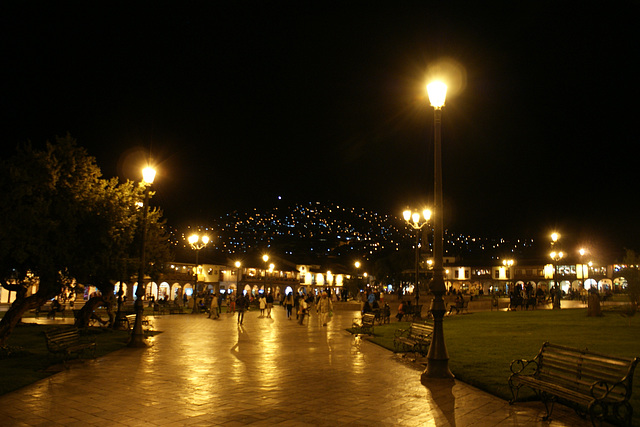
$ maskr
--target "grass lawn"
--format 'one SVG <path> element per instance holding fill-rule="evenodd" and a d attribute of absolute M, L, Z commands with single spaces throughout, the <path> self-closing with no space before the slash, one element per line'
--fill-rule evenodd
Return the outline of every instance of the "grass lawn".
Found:
<path fill-rule="evenodd" d="M 450 359 L 449 366 L 457 379 L 505 399 L 510 399 L 511 395 L 507 380 L 510 374 L 509 365 L 513 359 L 531 359 L 536 355 L 544 341 L 615 355 L 630 357 L 640 357 L 640 314 L 630 318 L 622 317 L 618 312 L 605 312 L 603 317 L 586 317 L 586 309 L 550 310 L 484 312 L 446 317 L 444 321 L 444 335 Z M 403 322 L 375 327 L 372 341 L 393 351 L 393 335 L 396 328 L 407 328 L 410 323 Z M 631 402 L 634 409 L 633 425 L 640 425 L 640 379 L 637 368 L 634 378 Z M 523 387 L 520 396 L 525 396 Z"/>
<path fill-rule="evenodd" d="M 50 355 L 46 347 L 43 331 L 55 327 L 51 325 L 22 324 L 15 328 L 9 339 L 7 349 L 0 348 L 0 395 L 17 389 L 54 374 L 64 368 L 61 363 L 61 359 Z M 96 358 L 124 347 L 127 343 L 129 336 L 129 331 L 116 331 L 104 328 L 89 328 L 86 332 L 96 338 Z"/>

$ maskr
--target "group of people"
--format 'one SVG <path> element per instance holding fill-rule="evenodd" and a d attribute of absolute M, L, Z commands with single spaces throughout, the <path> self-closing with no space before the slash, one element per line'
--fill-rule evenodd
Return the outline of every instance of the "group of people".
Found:
<path fill-rule="evenodd" d="M 291 291 L 283 299 L 281 303 L 286 311 L 287 320 L 292 320 L 294 311 L 295 310 L 297 322 L 302 326 L 305 316 L 309 316 L 311 308 L 315 302 L 316 310 L 320 317 L 322 325 L 326 326 L 332 314 L 333 308 L 333 304 L 327 293 L 323 292 L 316 300 L 312 294 L 305 298 L 302 294 L 295 297 Z M 237 324 L 243 325 L 245 311 L 249 309 L 251 302 L 248 296 L 242 293 L 237 296 L 231 294 L 227 300 L 229 313 L 233 313 L 237 312 Z M 271 292 L 258 296 L 258 306 L 260 310 L 259 318 L 271 318 L 274 304 L 274 298 Z M 222 297 L 219 295 L 211 298 L 208 318 L 220 319 Z"/>
<path fill-rule="evenodd" d="M 315 297 L 312 295 L 307 296 L 299 295 L 295 298 L 290 291 L 284 298 L 282 303 L 286 311 L 287 320 L 292 320 L 294 309 L 297 321 L 301 326 L 304 322 L 305 316 L 309 316 L 312 307 L 315 303 L 316 311 L 319 315 L 322 326 L 327 326 L 333 310 L 333 304 L 331 300 L 328 296 L 327 292 L 322 292 L 319 296 Z"/>

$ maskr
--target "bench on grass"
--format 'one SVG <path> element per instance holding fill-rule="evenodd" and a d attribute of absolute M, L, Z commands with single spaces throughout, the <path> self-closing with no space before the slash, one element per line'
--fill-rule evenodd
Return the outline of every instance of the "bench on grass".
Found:
<path fill-rule="evenodd" d="M 429 345 L 430 345 L 433 332 L 433 325 L 420 323 L 411 323 L 408 329 L 399 329 L 395 331 L 394 342 L 394 347 L 396 352 L 405 351 L 409 351 L 423 355 L 426 355 Z"/>
<path fill-rule="evenodd" d="M 511 374 L 508 381 L 513 396 L 510 405 L 517 401 L 519 389 L 524 386 L 531 388 L 544 404 L 547 413 L 543 420 L 549 419 L 556 401 L 572 405 L 578 414 L 590 416 L 592 423 L 612 419 L 616 422 L 631 426 L 632 414 L 632 407 L 629 401 L 632 391 L 632 381 L 635 368 L 640 359 L 612 356 L 544 342 L 535 359 L 529 360 L 513 360 L 510 366 Z"/>
<path fill-rule="evenodd" d="M 418 304 L 416 305 L 403 305 L 404 315 L 404 317 L 411 318 L 413 322 L 417 321 L 422 319 L 421 313 L 423 305 L 422 304 Z"/>
<path fill-rule="evenodd" d="M 90 353 L 93 359 L 95 355 L 96 344 L 95 341 L 83 338 L 76 327 L 68 327 L 66 328 L 57 328 L 48 330 L 44 332 L 48 351 L 54 354 L 61 354 L 65 362 L 72 354 L 76 354 L 80 357 L 86 353 Z"/>
<path fill-rule="evenodd" d="M 135 323 L 136 315 L 134 312 L 133 314 L 129 314 L 125 316 L 128 329 L 133 329 Z M 142 325 L 144 326 L 148 326 L 150 325 L 149 320 L 145 317 L 143 315 L 142 320 Z"/>
<path fill-rule="evenodd" d="M 361 318 L 356 318 L 353 320 L 352 327 L 359 333 L 373 335 L 373 328 L 375 320 L 375 313 L 364 313 Z"/>
<path fill-rule="evenodd" d="M 376 309 L 375 308 L 373 312 L 375 317 L 375 322 L 376 322 L 380 325 L 388 323 L 390 323 L 390 315 L 391 313 L 390 308 L 387 304 L 386 306 Z"/>
<path fill-rule="evenodd" d="M 168 306 L 169 310 L 169 314 L 182 314 L 183 312 L 183 306 L 175 303 Z"/>
<path fill-rule="evenodd" d="M 153 305 L 153 314 L 156 315 L 164 315 L 165 313 L 165 308 L 166 304 L 164 303 L 159 303 L 155 302 Z"/>
<path fill-rule="evenodd" d="M 462 303 L 458 303 L 450 305 L 449 310 L 449 315 L 454 309 L 456 310 L 456 314 L 465 313 L 469 314 L 468 309 L 468 307 L 469 301 L 465 300 L 466 301 L 462 301 Z"/>

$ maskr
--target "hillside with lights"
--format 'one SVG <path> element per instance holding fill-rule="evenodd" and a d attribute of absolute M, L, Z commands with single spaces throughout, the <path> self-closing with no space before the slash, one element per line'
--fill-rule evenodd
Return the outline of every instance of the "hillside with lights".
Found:
<path fill-rule="evenodd" d="M 310 259 L 359 257 L 366 259 L 375 259 L 397 251 L 413 251 L 415 247 L 416 232 L 399 216 L 331 203 L 308 202 L 262 210 L 256 209 L 244 212 L 235 211 L 213 219 L 210 223 L 191 226 L 188 230 L 176 230 L 174 234 L 178 251 L 187 244 L 186 237 L 191 230 L 196 229 L 209 233 L 212 239 L 210 249 L 224 257 L 267 250 L 292 259 Z M 533 239 L 519 239 L 514 241 L 496 237 L 483 237 L 460 234 L 445 230 L 445 254 L 463 259 L 492 259 L 517 256 L 531 256 L 534 250 Z M 425 227 L 421 232 L 424 253 L 431 250 L 432 238 L 429 227 Z"/>

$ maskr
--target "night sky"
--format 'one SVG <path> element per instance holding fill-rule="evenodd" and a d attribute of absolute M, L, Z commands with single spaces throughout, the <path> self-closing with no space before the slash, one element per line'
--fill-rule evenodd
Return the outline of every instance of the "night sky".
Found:
<path fill-rule="evenodd" d="M 484 236 L 516 236 L 545 239 L 555 228 L 571 243 L 592 245 L 594 251 L 640 247 L 637 135 L 639 40 L 639 2 L 501 2 L 471 6 L 465 2 L 302 2 L 216 1 L 167 5 L 152 2 L 4 2 L 1 7 L 3 156 L 11 154 L 19 141 L 31 140 L 36 145 L 68 132 L 96 158 L 105 176 L 139 179 L 140 153 L 149 153 L 159 168 L 153 205 L 161 206 L 172 224 L 200 221 L 225 212 L 299 201 L 325 200 L 397 214 L 407 206 L 429 203 L 433 194 L 433 112 L 425 93 L 426 78 L 436 70 L 454 71 L 452 92 L 443 111 L 443 159 L 446 226 L 459 232 Z"/>

